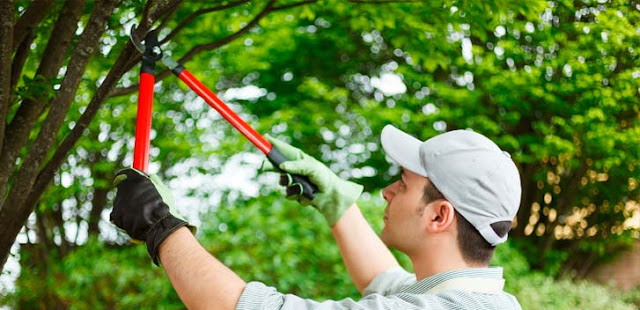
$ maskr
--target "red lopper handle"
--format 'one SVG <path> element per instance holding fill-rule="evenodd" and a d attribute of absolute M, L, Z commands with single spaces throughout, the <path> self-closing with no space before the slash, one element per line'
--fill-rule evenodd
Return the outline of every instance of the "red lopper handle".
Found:
<path fill-rule="evenodd" d="M 245 122 L 221 100 L 187 70 L 183 69 L 177 76 L 183 81 L 212 107 L 216 110 L 230 123 L 266 155 L 268 155 L 272 147 L 270 143 Z"/>
<path fill-rule="evenodd" d="M 281 163 L 289 159 L 283 155 L 258 133 L 245 122 L 220 99 L 187 70 L 182 67 L 177 70 L 172 70 L 176 75 L 211 106 L 216 110 L 230 123 L 263 152 L 276 168 Z M 305 176 L 292 174 L 293 182 L 300 184 L 300 193 L 310 199 L 314 198 L 318 188 Z"/>
<path fill-rule="evenodd" d="M 142 72 L 140 75 L 139 94 L 136 127 L 133 164 L 133 168 L 148 173 L 149 154 L 150 144 L 150 137 L 152 117 L 153 94 L 154 90 L 155 78 L 153 74 L 146 72 Z"/>

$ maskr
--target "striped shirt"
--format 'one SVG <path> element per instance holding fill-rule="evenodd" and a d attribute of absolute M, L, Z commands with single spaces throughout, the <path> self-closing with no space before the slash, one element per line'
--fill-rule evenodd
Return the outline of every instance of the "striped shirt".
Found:
<path fill-rule="evenodd" d="M 358 301 L 349 298 L 337 301 L 329 300 L 321 302 L 301 298 L 295 295 L 278 293 L 275 288 L 266 286 L 259 282 L 252 282 L 248 283 L 238 302 L 236 310 L 321 310 L 366 309 L 376 310 L 389 309 L 404 309 L 408 310 L 419 309 L 495 309 L 522 310 L 515 297 L 505 292 L 501 291 L 496 294 L 490 293 L 482 293 L 453 289 L 445 289 L 434 294 L 427 292 L 443 282 L 459 278 L 478 278 L 502 280 L 502 268 L 474 268 L 456 270 L 440 273 L 417 282 L 415 276 L 398 267 L 394 267 L 378 275 L 363 292 L 364 297 Z"/>

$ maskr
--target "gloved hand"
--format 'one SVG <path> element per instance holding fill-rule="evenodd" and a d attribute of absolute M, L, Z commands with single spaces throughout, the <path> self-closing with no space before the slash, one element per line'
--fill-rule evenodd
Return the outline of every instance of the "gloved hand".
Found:
<path fill-rule="evenodd" d="M 159 265 L 157 249 L 164 239 L 180 227 L 188 226 L 194 234 L 197 227 L 191 225 L 173 212 L 174 202 L 172 194 L 162 183 L 156 175 L 148 176 L 139 170 L 128 168 L 118 172 L 114 181 L 117 191 L 113 210 L 110 215 L 111 222 L 128 233 L 131 238 L 146 242 L 148 251 L 155 264 Z"/>
<path fill-rule="evenodd" d="M 291 174 L 297 174 L 308 177 L 310 181 L 318 187 L 318 191 L 312 201 L 301 194 L 301 185 L 297 183 L 292 183 L 292 179 L 290 175 L 284 174 L 280 184 L 287 186 L 287 199 L 293 199 L 297 200 L 304 205 L 311 205 L 318 209 L 325 218 L 330 226 L 335 225 L 342 215 L 359 197 L 363 190 L 363 186 L 352 182 L 341 179 L 326 166 L 314 158 L 303 152 L 301 150 L 268 135 L 264 135 L 266 139 L 289 160 L 281 164 L 279 168 L 284 171 Z"/>

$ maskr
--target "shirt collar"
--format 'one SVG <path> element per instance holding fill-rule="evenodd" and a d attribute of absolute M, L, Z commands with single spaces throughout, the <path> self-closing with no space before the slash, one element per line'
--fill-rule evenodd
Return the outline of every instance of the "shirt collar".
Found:
<path fill-rule="evenodd" d="M 448 280 L 456 278 L 478 278 L 503 279 L 503 271 L 502 267 L 491 267 L 489 268 L 472 268 L 453 270 L 440 273 L 437 274 L 424 279 L 412 285 L 406 287 L 400 290 L 400 293 L 419 294 L 423 294 L 432 288 Z"/>

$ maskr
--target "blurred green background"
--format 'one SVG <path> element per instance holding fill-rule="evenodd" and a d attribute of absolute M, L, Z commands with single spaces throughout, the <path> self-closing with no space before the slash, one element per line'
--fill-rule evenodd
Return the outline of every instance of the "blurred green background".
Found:
<path fill-rule="evenodd" d="M 160 38 L 170 37 L 163 50 L 185 61 L 185 66 L 260 132 L 283 138 L 328 164 L 336 173 L 366 186 L 360 205 L 370 223 L 379 232 L 384 205 L 379 190 L 395 179 L 399 168 L 390 164 L 381 151 L 378 133 L 389 123 L 424 140 L 447 130 L 468 128 L 486 135 L 513 156 L 522 176 L 523 200 L 508 243 L 499 247 L 492 264 L 505 266 L 506 290 L 517 296 L 524 309 L 631 309 L 640 307 L 640 285 L 622 290 L 613 284 L 597 284 L 589 280 L 596 267 L 609 264 L 637 243 L 640 233 L 640 1 L 308 1 L 182 1 L 153 25 L 162 27 Z M 285 200 L 274 173 L 258 173 L 263 157 L 255 148 L 175 77 L 162 72 L 156 85 L 153 122 L 151 172 L 159 174 L 174 191 L 180 212 L 199 226 L 197 237 L 206 248 L 248 281 L 262 281 L 283 291 L 319 300 L 357 297 L 326 223 L 315 211 Z M 136 114 L 138 65 L 120 76 L 116 86 L 41 194 L 4 267 L 0 304 L 16 309 L 184 308 L 161 269 L 152 266 L 144 247 L 129 245 L 128 238 L 107 222 L 113 198 L 111 179 L 119 168 L 131 165 Z M 138 22 L 150 2 L 122 0 L 117 5 L 84 72 L 50 155 L 72 130 L 123 51 L 131 25 Z M 12 120 L 27 99 L 55 97 L 68 65 L 70 52 L 56 78 L 42 79 L 35 74 L 55 23 L 67 2 L 56 0 L 34 30 L 25 64 L 12 90 L 8 119 Z M 5 190 L 11 192 L 17 175 L 44 120 L 40 116 L 18 156 Z M 87 0 L 72 47 L 78 43 L 96 2 Z M 34 3 L 18 0 L 15 4 L 16 20 Z M 411 268 L 406 256 L 397 255 L 405 267 Z"/>

